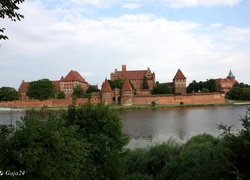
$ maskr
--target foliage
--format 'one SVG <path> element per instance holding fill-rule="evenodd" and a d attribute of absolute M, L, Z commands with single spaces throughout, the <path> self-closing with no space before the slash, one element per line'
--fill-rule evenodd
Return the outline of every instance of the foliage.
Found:
<path fill-rule="evenodd" d="M 193 82 L 189 84 L 186 91 L 187 91 L 187 93 L 197 92 L 202 91 L 203 87 L 204 88 L 208 89 L 208 92 L 216 92 L 216 84 L 214 79 L 209 79 L 209 80 L 202 82 L 204 81 L 196 82 L 195 80 L 191 81 Z"/>
<path fill-rule="evenodd" d="M 61 91 L 57 93 L 57 97 L 55 98 L 60 99 L 65 99 L 65 93 L 62 91 Z"/>
<path fill-rule="evenodd" d="M 147 81 L 147 77 L 145 75 L 143 79 L 142 89 L 149 89 L 148 82 Z"/>
<path fill-rule="evenodd" d="M 114 88 L 122 89 L 124 82 L 123 80 L 119 79 L 117 80 L 113 80 L 115 81 L 109 80 L 108 81 L 112 90 L 116 89 Z"/>
<path fill-rule="evenodd" d="M 156 102 L 154 101 L 153 102 L 152 100 L 151 105 L 153 108 L 156 106 Z"/>
<path fill-rule="evenodd" d="M 11 101 L 19 99 L 19 92 L 15 89 L 11 87 L 1 87 L 0 90 L 0 101 Z"/>
<path fill-rule="evenodd" d="M 88 94 L 94 92 L 99 92 L 100 90 L 95 86 L 89 86 L 89 87 L 86 92 Z"/>
<path fill-rule="evenodd" d="M 202 87 L 201 92 L 209 92 L 209 89 L 205 88 L 203 88 Z"/>
<path fill-rule="evenodd" d="M 156 86 L 153 88 L 152 93 L 153 94 L 171 94 L 172 93 L 171 89 L 166 85 L 168 84 L 162 83 L 163 84 L 157 83 L 156 82 Z"/>
<path fill-rule="evenodd" d="M 237 100 L 250 100 L 250 88 L 243 88 L 236 86 L 237 87 L 233 87 L 227 94 L 227 98 Z"/>
<path fill-rule="evenodd" d="M 233 87 L 246 88 L 250 88 L 250 85 L 246 84 L 245 85 L 242 81 L 241 83 L 236 82 Z"/>
<path fill-rule="evenodd" d="M 224 131 L 219 138 L 208 134 L 202 134 L 193 137 L 185 143 L 180 145 L 173 142 L 169 142 L 144 149 L 136 149 L 129 152 L 126 164 L 126 179 L 140 178 L 144 177 L 148 179 L 172 179 L 176 180 L 189 179 L 246 179 L 250 179 L 250 108 L 248 108 L 246 114 L 240 118 L 243 128 L 237 133 L 231 131 L 232 126 L 219 125 L 219 129 Z"/>
<path fill-rule="evenodd" d="M 77 107 L 73 106 L 69 106 L 69 115 L 67 118 L 71 124 L 79 125 L 81 130 L 80 132 L 81 136 L 85 138 L 89 145 L 90 153 L 88 160 L 88 166 L 90 169 L 87 175 L 93 179 L 120 179 L 122 175 L 123 169 L 123 164 L 122 166 L 124 154 L 123 147 L 128 141 L 126 137 L 122 133 L 122 124 L 118 115 L 115 111 L 112 111 L 109 107 L 102 104 L 93 105 L 89 103 Z"/>
<path fill-rule="evenodd" d="M 16 1 L 10 0 L 1 0 L 0 3 L 1 8 L 0 9 L 0 18 L 5 19 L 3 18 L 7 17 L 13 21 L 17 21 L 15 20 L 21 21 L 22 17 L 23 18 L 25 17 L 21 14 L 17 13 L 17 12 L 19 9 L 19 4 L 23 3 L 25 1 L 23 0 L 14 0 Z M 2 34 L 0 34 L 0 41 L 1 39 L 5 40 L 9 38 L 8 37 Z M 5 28 L 0 28 L 0 33 L 4 33 Z"/>
<path fill-rule="evenodd" d="M 26 93 L 27 96 L 32 99 L 44 100 L 52 98 L 56 97 L 55 96 L 55 87 L 52 82 L 48 79 L 40 79 L 42 80 L 33 81 L 30 83 L 29 84 L 28 89 Z"/>
<path fill-rule="evenodd" d="M 78 98 L 84 98 L 85 91 L 84 90 L 80 85 L 78 85 L 74 87 L 73 90 L 73 94 L 72 92 L 73 99 Z"/>
<path fill-rule="evenodd" d="M 1 143 L 0 150 L 0 169 L 13 171 L 16 170 L 25 170 L 25 175 L 19 177 L 25 179 L 121 179 L 123 175 L 125 153 L 123 146 L 127 143 L 127 139 L 122 133 L 122 125 L 119 116 L 107 106 L 101 104 L 93 105 L 88 103 L 78 107 L 72 105 L 68 107 L 68 111 L 52 112 L 48 111 L 45 106 L 39 111 L 31 110 L 27 111 L 26 114 L 17 125 L 16 129 L 12 126 L 0 125 L 0 132 Z"/>

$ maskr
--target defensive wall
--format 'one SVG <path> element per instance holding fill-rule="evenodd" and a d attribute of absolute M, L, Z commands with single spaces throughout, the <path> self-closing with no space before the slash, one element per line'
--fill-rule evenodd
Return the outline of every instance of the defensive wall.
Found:
<path fill-rule="evenodd" d="M 191 93 L 193 94 L 181 95 L 149 95 L 151 96 L 145 95 L 134 95 L 132 99 L 131 100 L 132 104 L 152 104 L 150 103 L 155 100 L 156 104 L 172 104 L 174 105 L 179 104 L 182 102 L 185 104 L 221 104 L 225 103 L 225 94 L 221 93 Z M 25 107 L 29 108 L 36 107 L 43 107 L 44 105 L 50 107 L 65 107 L 73 103 L 71 99 L 50 99 L 48 100 L 41 101 L 39 100 L 20 100 L 5 102 L 4 101 L 0 102 L 0 107 L 21 107 L 25 108 Z M 83 104 L 89 101 L 88 100 L 87 98 L 80 98 L 76 100 L 76 105 Z M 90 102 L 94 104 L 97 103 L 101 102 L 101 98 L 96 98 L 99 96 L 93 96 Z"/>
<path fill-rule="evenodd" d="M 10 101 L 6 102 L 2 101 L 0 103 L 0 107 L 14 107 L 31 108 L 47 106 L 48 107 L 66 107 L 71 104 L 72 104 L 72 100 L 70 99 L 50 99 L 48 100 L 42 100 L 44 101 L 36 100 L 22 100 Z M 76 102 L 77 105 L 86 103 L 89 100 L 86 98 L 78 98 Z"/>
<path fill-rule="evenodd" d="M 185 104 L 221 104 L 225 103 L 225 94 L 221 93 L 191 93 L 193 94 L 181 95 L 162 95 L 142 96 L 134 96 L 133 100 L 133 104 L 149 104 L 153 101 L 155 101 L 157 105 L 158 104 L 179 104 L 182 102 Z"/>

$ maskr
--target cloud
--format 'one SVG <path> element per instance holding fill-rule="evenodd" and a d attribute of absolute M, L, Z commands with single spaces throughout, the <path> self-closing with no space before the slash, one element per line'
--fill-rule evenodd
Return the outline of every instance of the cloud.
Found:
<path fill-rule="evenodd" d="M 122 6 L 122 8 L 129 9 L 134 10 L 132 9 L 137 9 L 141 7 L 141 4 L 133 3 L 123 3 Z"/>
<path fill-rule="evenodd" d="M 149 66 L 156 74 L 157 80 L 161 82 L 171 81 L 177 70 L 180 67 L 189 80 L 205 80 L 209 78 L 225 77 L 230 69 L 230 65 L 239 64 L 239 56 L 242 62 L 247 62 L 250 56 L 249 52 L 240 50 L 241 44 L 234 45 L 233 38 L 239 38 L 238 41 L 245 41 L 249 43 L 249 28 L 224 27 L 219 24 L 213 24 L 209 27 L 205 27 L 200 24 L 188 21 L 172 21 L 166 18 L 157 16 L 153 14 L 125 14 L 117 17 L 79 18 L 70 21 L 71 18 L 61 19 L 61 11 L 57 9 L 56 11 L 50 10 L 38 1 L 34 2 L 28 2 L 22 7 L 25 14 L 25 20 L 19 23 L 15 23 L 4 21 L 10 37 L 10 40 L 3 43 L 1 48 L 0 75 L 5 78 L 6 73 L 11 73 L 14 79 L 1 79 L 1 84 L 13 83 L 17 83 L 16 88 L 23 79 L 27 81 L 40 79 L 46 77 L 53 80 L 60 79 L 61 76 L 65 76 L 72 69 L 81 72 L 88 82 L 92 84 L 101 84 L 105 77 L 109 78 L 110 73 L 116 68 L 120 69 L 121 64 L 127 64 L 127 69 L 145 69 Z M 206 28 L 214 27 L 225 41 L 217 42 L 217 36 L 213 34 L 207 34 Z M 73 14 L 74 17 L 75 11 L 69 11 L 68 15 Z M 222 66 L 226 71 L 221 71 Z M 240 69 L 244 71 L 245 66 Z"/>

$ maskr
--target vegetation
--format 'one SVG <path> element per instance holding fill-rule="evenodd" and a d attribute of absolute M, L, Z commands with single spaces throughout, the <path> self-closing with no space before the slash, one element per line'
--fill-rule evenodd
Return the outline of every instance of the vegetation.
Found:
<path fill-rule="evenodd" d="M 33 81 L 29 84 L 28 89 L 26 93 L 27 96 L 32 99 L 44 100 L 52 98 L 56 97 L 55 96 L 55 91 L 56 93 L 55 87 L 52 82 L 48 79 L 40 79 L 42 80 Z"/>
<path fill-rule="evenodd" d="M 195 80 L 190 83 L 187 88 L 187 90 L 186 88 L 187 93 L 198 92 L 216 92 L 216 84 L 214 79 L 209 79 L 209 80 L 202 82 L 204 81 L 196 82 Z"/>
<path fill-rule="evenodd" d="M 178 144 L 172 141 L 158 145 L 145 149 L 138 148 L 129 152 L 126 165 L 126 178 L 131 179 L 177 179 L 250 179 L 250 173 L 249 171 L 250 167 L 250 109 L 248 109 L 245 116 L 240 118 L 243 128 L 238 134 L 231 132 L 231 127 L 223 125 L 219 125 L 219 129 L 224 131 L 223 132 L 220 137 L 216 138 L 211 135 L 204 134 L 193 137 L 184 144 Z"/>
<path fill-rule="evenodd" d="M 19 93 L 15 88 L 9 87 L 1 87 L 0 90 L 0 101 L 9 101 L 18 100 L 20 96 L 19 97 Z"/>
<path fill-rule="evenodd" d="M 25 1 L 23 0 L 14 0 L 16 1 L 10 0 L 1 0 L 0 3 L 0 8 L 1 6 L 0 13 L 0 18 L 4 19 L 6 17 L 12 20 L 13 21 L 17 21 L 15 20 L 21 21 L 22 17 L 23 18 L 25 17 L 21 14 L 17 13 L 17 12 L 19 9 L 19 4 L 23 3 Z M 0 41 L 1 39 L 5 40 L 9 38 L 6 35 L 0 34 Z M 0 28 L 0 33 L 4 33 L 5 28 Z"/>
<path fill-rule="evenodd" d="M 172 93 L 171 89 L 166 85 L 168 84 L 162 83 L 157 82 L 155 87 L 153 88 L 152 93 L 153 94 L 172 94 Z"/>
<path fill-rule="evenodd" d="M 233 87 L 227 94 L 227 98 L 235 100 L 250 100 L 250 85 L 242 83 L 236 83 Z"/>
<path fill-rule="evenodd" d="M 63 91 L 59 91 L 61 92 L 58 92 L 56 98 L 59 99 L 65 99 L 65 93 Z"/>
<path fill-rule="evenodd" d="M 145 75 L 143 79 L 142 89 L 149 89 L 148 82 L 147 81 L 147 77 Z"/>
<path fill-rule="evenodd" d="M 99 92 L 100 90 L 95 86 L 89 86 L 89 87 L 86 92 L 87 94 L 91 94 L 93 92 Z"/>
<path fill-rule="evenodd" d="M 119 116 L 107 106 L 101 104 L 93 105 L 88 103 L 77 107 L 73 105 L 69 106 L 67 111 L 53 112 L 48 111 L 45 106 L 39 111 L 31 110 L 27 111 L 25 116 L 18 122 L 16 127 L 4 125 L 0 125 L 0 136 L 1 140 L 0 153 L 0 168 L 2 171 L 11 170 L 9 171 L 25 170 L 25 175 L 18 178 L 23 179 L 121 179 L 123 175 L 125 152 L 123 148 L 127 143 L 127 139 L 122 133 L 122 125 Z"/>
<path fill-rule="evenodd" d="M 78 85 L 73 88 L 73 92 L 72 95 L 73 99 L 80 98 L 84 98 L 85 92 L 83 88 L 79 85 Z"/>
<path fill-rule="evenodd" d="M 114 88 L 122 89 L 124 82 L 123 80 L 119 79 L 117 80 L 113 80 L 115 81 L 109 80 L 108 81 L 112 90 L 116 89 Z"/>

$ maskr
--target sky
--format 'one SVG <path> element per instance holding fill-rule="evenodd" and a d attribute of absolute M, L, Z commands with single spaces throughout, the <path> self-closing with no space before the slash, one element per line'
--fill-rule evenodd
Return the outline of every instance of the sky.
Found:
<path fill-rule="evenodd" d="M 61 76 L 65 76 L 72 70 L 78 71 L 85 79 L 89 83 L 100 87 L 105 78 L 110 79 L 110 73 L 116 69 L 121 70 L 121 65 L 126 64 L 128 70 L 144 70 L 149 67 L 156 75 L 156 81 L 162 82 L 171 82 L 178 69 L 182 70 L 187 79 L 187 85 L 193 81 L 205 81 L 212 78 L 226 78 L 231 69 L 239 82 L 250 84 L 250 0 L 62 0 L 26 0 L 20 7 L 20 13 L 26 17 L 20 22 L 13 22 L 9 19 L 0 19 L 0 27 L 6 29 L 5 33 L 10 39 L 0 42 L 0 87 L 7 86 L 18 89 L 22 81 L 30 82 L 45 78 L 52 80 L 59 80 Z"/>

